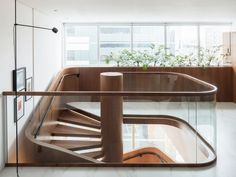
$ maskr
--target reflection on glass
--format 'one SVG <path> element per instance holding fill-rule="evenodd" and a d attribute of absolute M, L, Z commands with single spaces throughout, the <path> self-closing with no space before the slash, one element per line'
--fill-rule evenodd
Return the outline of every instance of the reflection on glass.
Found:
<path fill-rule="evenodd" d="M 212 151 L 203 142 L 192 130 L 187 127 L 189 126 L 183 127 L 176 127 L 172 125 L 156 124 L 128 124 L 123 126 L 125 130 L 123 137 L 124 143 L 123 148 L 124 146 L 124 151 L 125 155 L 137 151 L 137 150 L 150 148 L 155 149 L 159 151 L 159 155 L 164 154 L 173 162 L 178 163 L 196 163 L 194 162 L 203 163 L 209 161 L 214 155 Z M 135 163 L 135 160 L 131 161 Z M 135 131 L 132 130 L 134 127 Z"/>

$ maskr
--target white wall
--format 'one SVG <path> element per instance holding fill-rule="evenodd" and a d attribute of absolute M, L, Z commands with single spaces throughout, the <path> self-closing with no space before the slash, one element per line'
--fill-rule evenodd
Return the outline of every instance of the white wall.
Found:
<path fill-rule="evenodd" d="M 32 76 L 35 80 L 34 85 L 35 90 L 45 90 L 53 77 L 61 68 L 61 33 L 55 34 L 49 31 L 27 28 L 18 26 L 17 29 L 17 53 L 18 61 L 17 63 L 18 67 L 26 67 L 27 78 Z M 14 0 L 1 0 L 0 9 L 0 51 L 0 94 L 3 91 L 12 91 L 12 71 L 14 68 L 14 52 L 13 37 L 14 15 Z M 37 25 L 47 27 L 52 27 L 55 23 L 50 17 L 21 3 L 17 3 L 17 23 L 32 25 Z M 7 141 L 7 146 L 14 154 L 15 129 L 13 109 L 13 97 L 8 97 L 7 110 L 7 134 L 8 136 Z M 2 95 L 0 98 L 0 131 L 0 170 L 4 165 L 5 161 L 4 148 L 4 128 L 4 119 L 6 118 L 3 114 Z M 27 120 L 29 115 L 33 108 L 35 99 L 25 102 L 25 116 L 19 120 L 19 128 L 21 129 Z M 61 23 L 56 23 L 56 26 L 60 30 Z"/>
<path fill-rule="evenodd" d="M 4 135 L 3 128 L 3 109 L 2 101 L 3 101 L 1 93 L 5 90 L 11 90 L 12 88 L 11 72 L 14 67 L 14 62 L 13 57 L 14 59 L 13 50 L 14 52 L 13 45 L 13 33 L 14 15 L 13 11 L 14 7 L 14 1 L 12 0 L 1 0 L 0 11 L 0 132 L 0 169 L 2 169 L 4 165 L 4 156 L 3 135 Z"/>
<path fill-rule="evenodd" d="M 26 67 L 26 78 L 34 76 L 33 75 L 33 41 L 33 29 L 20 26 L 17 26 L 16 31 L 17 29 L 17 68 Z M 15 162 L 15 158 L 13 158 L 15 155 L 15 137 L 16 137 L 14 118 L 13 109 L 12 105 L 15 103 L 13 101 L 14 97 L 10 96 L 7 100 L 7 149 L 8 149 L 10 153 L 9 152 L 8 160 L 12 162 Z M 31 8 L 20 3 L 17 3 L 17 23 L 21 24 L 25 24 L 32 25 L 33 21 L 32 8 Z M 19 131 L 21 130 L 28 118 L 30 113 L 33 109 L 33 99 L 28 100 L 30 101 L 25 102 L 24 116 L 20 119 L 18 123 L 19 127 Z"/>
<path fill-rule="evenodd" d="M 52 19 L 48 18 L 45 14 L 35 11 L 34 16 L 34 21 L 36 26 L 55 27 L 59 28 L 59 32 L 56 34 L 50 31 L 41 30 L 37 29 L 34 30 L 34 49 L 35 47 L 34 55 L 35 71 L 34 75 L 35 85 L 35 90 L 39 91 L 40 90 L 45 90 L 51 80 L 53 75 L 61 68 L 61 54 L 60 50 L 62 45 L 61 40 L 61 24 L 56 22 Z"/>

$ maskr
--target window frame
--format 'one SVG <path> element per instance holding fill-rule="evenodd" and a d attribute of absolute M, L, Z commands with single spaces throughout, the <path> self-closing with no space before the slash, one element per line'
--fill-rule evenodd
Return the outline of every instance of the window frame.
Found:
<path fill-rule="evenodd" d="M 181 22 L 134 22 L 136 23 L 130 22 L 118 22 L 120 23 L 109 22 L 93 23 L 95 22 L 87 23 L 80 22 L 76 23 L 63 23 L 63 27 L 62 46 L 63 49 L 62 54 L 62 68 L 70 66 L 66 64 L 66 25 L 87 26 L 96 26 L 97 28 L 97 48 L 98 46 L 97 52 L 97 56 L 98 62 L 99 63 L 94 66 L 104 66 L 101 62 L 100 53 L 100 27 L 103 26 L 130 26 L 131 31 L 130 32 L 130 48 L 132 52 L 133 50 L 133 27 L 136 26 L 163 26 L 164 28 L 164 43 L 165 49 L 167 46 L 167 27 L 170 26 L 196 26 L 197 28 L 197 34 L 198 46 L 197 44 L 198 50 L 198 55 L 200 55 L 201 42 L 200 31 L 201 26 L 229 26 L 230 31 L 229 32 L 229 36 L 231 35 L 232 31 L 232 22 Z M 229 40 L 229 48 L 230 46 L 229 51 L 231 51 L 231 45 Z M 86 65 L 87 67 L 91 66 L 92 67 L 94 65 Z M 71 66 L 77 66 L 79 65 L 69 65 Z M 111 65 L 106 65 L 106 66 L 110 66 Z"/>

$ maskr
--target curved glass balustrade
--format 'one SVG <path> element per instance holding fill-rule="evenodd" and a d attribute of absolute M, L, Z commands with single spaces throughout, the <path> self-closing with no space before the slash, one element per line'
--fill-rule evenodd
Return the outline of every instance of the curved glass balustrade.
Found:
<path fill-rule="evenodd" d="M 215 100 L 216 88 L 213 86 L 204 82 L 186 75 L 175 73 L 139 73 L 123 72 L 123 91 L 88 91 L 68 90 L 69 85 L 73 85 L 73 75 L 63 77 L 58 83 L 57 87 L 47 92 L 18 92 L 18 95 L 33 95 L 31 101 L 25 102 L 25 116 L 19 119 L 19 163 L 31 165 L 33 164 L 44 165 L 81 165 L 104 166 L 108 165 L 121 166 L 134 166 L 139 165 L 148 166 L 152 165 L 161 166 L 201 166 L 213 163 L 216 159 L 216 129 Z M 104 161 L 104 143 L 102 125 L 103 118 L 100 111 L 114 111 L 106 108 L 101 108 L 101 97 L 108 97 L 113 99 L 122 98 L 123 115 L 122 132 L 121 136 L 122 140 L 123 159 L 122 162 L 110 162 Z M 11 105 L 14 100 L 14 93 L 9 92 L 5 92 L 5 112 L 7 116 L 7 151 L 8 149 L 7 164 L 15 164 L 15 145 L 14 114 L 12 114 Z M 30 117 L 30 121 L 27 121 L 27 117 Z"/>

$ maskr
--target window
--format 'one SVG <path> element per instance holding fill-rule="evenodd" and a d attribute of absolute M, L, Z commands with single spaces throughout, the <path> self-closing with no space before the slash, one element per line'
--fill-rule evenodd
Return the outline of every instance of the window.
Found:
<path fill-rule="evenodd" d="M 187 55 L 192 54 L 197 54 L 198 52 L 198 35 L 197 26 L 167 26 L 167 47 L 173 55 L 179 54 L 183 54 Z"/>
<path fill-rule="evenodd" d="M 65 56 L 66 60 L 65 61 L 65 65 L 82 65 L 97 64 L 98 60 L 97 53 L 98 49 L 97 30 L 97 26 L 84 26 L 70 25 L 66 25 L 65 30 Z"/>
<path fill-rule="evenodd" d="M 150 46 L 151 44 L 155 44 L 157 46 L 164 45 L 165 43 L 164 30 L 164 26 L 133 26 L 133 50 L 139 51 L 150 50 Z"/>
<path fill-rule="evenodd" d="M 100 26 L 99 36 L 100 42 L 100 62 L 103 63 L 104 61 L 105 56 L 109 55 L 112 52 L 116 53 L 119 52 L 124 49 L 131 49 L 131 27 L 129 26 Z"/>
<path fill-rule="evenodd" d="M 65 59 L 64 64 L 65 66 L 72 65 L 92 65 L 105 64 L 104 60 L 107 55 L 111 54 L 111 52 L 115 53 L 119 53 L 120 51 L 125 49 L 139 51 L 149 51 L 151 44 L 155 44 L 157 47 L 161 46 L 165 47 L 167 51 L 174 55 L 188 55 L 193 54 L 194 57 L 199 57 L 199 55 L 201 48 L 210 49 L 213 47 L 223 45 L 223 34 L 227 32 L 228 36 L 231 29 L 231 24 L 190 24 L 128 24 L 91 24 L 87 25 L 79 24 L 65 24 Z M 222 49 L 222 53 L 225 53 L 230 50 L 230 45 L 225 45 Z M 228 43 L 231 40 L 227 39 Z"/>
<path fill-rule="evenodd" d="M 200 26 L 200 41 L 201 47 L 208 48 L 208 49 L 214 47 L 218 46 L 222 46 L 223 44 L 223 33 L 228 32 L 230 32 L 230 26 L 223 26 L 215 25 L 207 26 L 203 25 L 205 26 Z"/>

